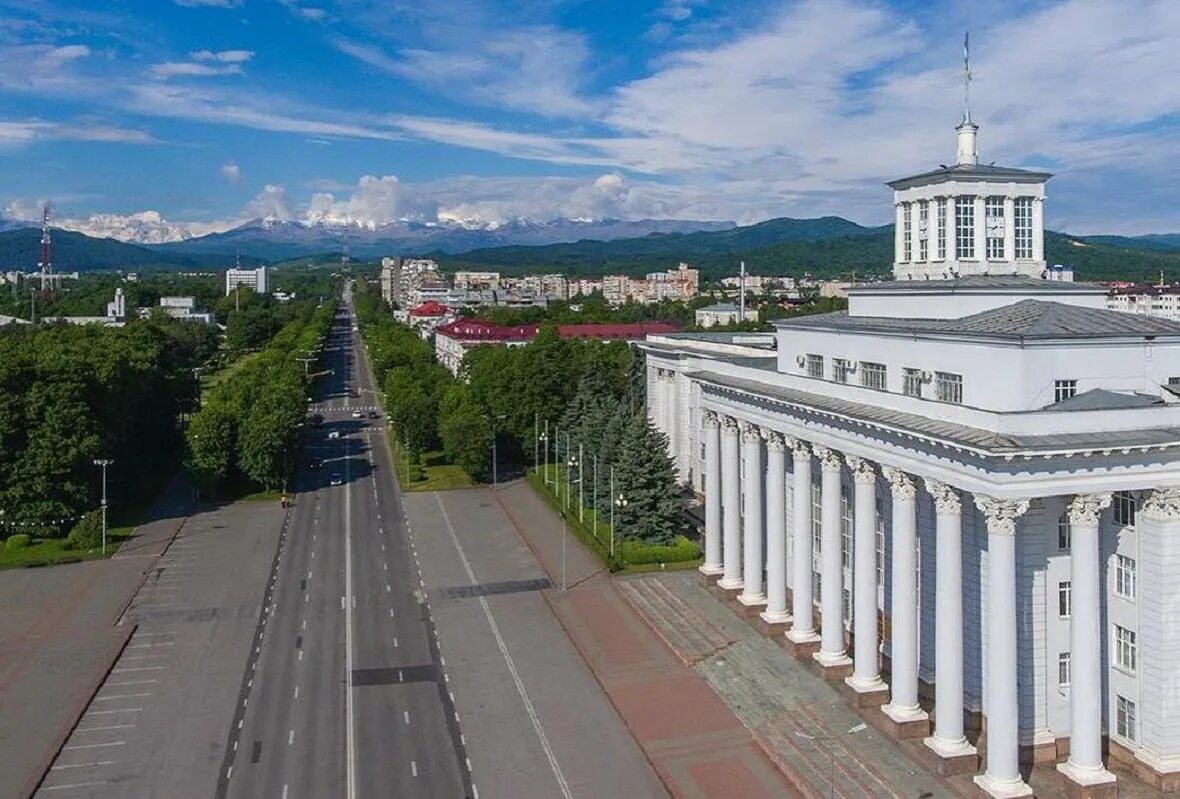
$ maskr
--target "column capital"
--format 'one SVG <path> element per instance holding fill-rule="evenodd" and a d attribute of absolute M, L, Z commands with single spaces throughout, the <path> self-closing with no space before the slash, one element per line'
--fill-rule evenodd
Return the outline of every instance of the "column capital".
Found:
<path fill-rule="evenodd" d="M 1140 510 L 1141 514 L 1160 520 L 1175 520 L 1180 519 L 1180 488 L 1157 488 L 1148 493 Z"/>
<path fill-rule="evenodd" d="M 1016 520 L 1028 510 L 1029 500 L 1002 500 L 984 495 L 974 495 L 974 504 L 984 514 L 989 534 L 1001 536 L 1014 536 L 1016 531 Z"/>
<path fill-rule="evenodd" d="M 937 514 L 962 514 L 962 503 L 959 491 L 951 485 L 927 477 L 924 481 L 925 488 L 934 500 Z"/>
<path fill-rule="evenodd" d="M 785 436 L 785 443 L 792 451 L 794 457 L 801 459 L 808 459 L 812 456 L 811 448 L 808 442 L 793 436 Z"/>
<path fill-rule="evenodd" d="M 859 456 L 845 454 L 843 459 L 851 471 L 854 482 L 858 483 L 871 484 L 875 482 L 876 474 L 873 463 Z"/>
<path fill-rule="evenodd" d="M 764 429 L 762 431 L 768 451 L 777 452 L 783 452 L 785 448 L 784 438 L 780 432 Z"/>
<path fill-rule="evenodd" d="M 751 443 L 760 442 L 761 438 L 760 428 L 756 425 L 744 421 L 739 423 L 741 431 L 743 443 Z"/>
<path fill-rule="evenodd" d="M 820 460 L 822 471 L 839 471 L 841 467 L 841 459 L 839 453 L 827 447 L 817 444 L 812 444 L 812 450 L 816 458 Z"/>
<path fill-rule="evenodd" d="M 704 421 L 707 428 L 717 428 L 721 424 L 717 412 L 705 409 L 704 412 Z"/>
<path fill-rule="evenodd" d="M 1098 524 L 1103 509 L 1111 506 L 1112 496 L 1109 492 L 1101 494 L 1089 494 L 1077 495 L 1071 499 L 1068 505 L 1069 523 L 1075 525 L 1094 526 Z"/>
<path fill-rule="evenodd" d="M 908 474 L 894 467 L 882 466 L 882 474 L 890 485 L 893 498 L 900 500 L 910 500 L 916 497 L 916 486 L 913 478 Z"/>
<path fill-rule="evenodd" d="M 729 416 L 719 415 L 720 421 L 724 433 L 737 435 L 739 431 L 738 422 L 734 417 Z"/>

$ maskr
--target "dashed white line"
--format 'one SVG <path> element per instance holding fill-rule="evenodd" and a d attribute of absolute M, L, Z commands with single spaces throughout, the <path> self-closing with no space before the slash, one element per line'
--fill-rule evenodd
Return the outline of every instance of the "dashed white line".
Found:
<path fill-rule="evenodd" d="M 107 781 L 90 781 L 88 782 L 84 782 L 51 786 L 45 786 L 42 790 L 60 790 L 69 789 L 107 784 Z"/>
<path fill-rule="evenodd" d="M 410 725 L 410 717 L 408 709 L 407 711 L 403 711 L 403 716 L 405 725 Z"/>
<path fill-rule="evenodd" d="M 120 746 L 128 745 L 126 741 L 117 741 L 119 742 L 114 742 L 90 744 L 74 745 L 65 746 L 62 750 L 74 750 L 100 748 Z"/>
<path fill-rule="evenodd" d="M 118 761 L 95 761 L 97 762 L 62 765 L 55 765 L 51 767 L 51 770 L 62 770 L 85 767 L 93 767 L 116 764 Z"/>
<path fill-rule="evenodd" d="M 295 734 L 293 729 L 289 730 L 288 743 L 289 746 L 293 745 L 294 741 L 294 736 Z"/>
<path fill-rule="evenodd" d="M 123 695 L 111 695 L 96 697 L 94 701 L 106 701 L 130 698 L 137 698 L 151 696 L 151 692 L 143 692 L 141 693 Z"/>
<path fill-rule="evenodd" d="M 418 770 L 417 766 L 416 761 L 412 760 L 411 765 L 412 776 L 417 777 L 418 775 Z"/>
<path fill-rule="evenodd" d="M 106 715 L 120 713 L 141 712 L 143 707 L 138 707 L 136 708 L 129 708 L 95 711 L 88 711 L 86 715 Z"/>
<path fill-rule="evenodd" d="M 75 729 L 76 733 L 104 731 L 118 729 L 132 728 L 136 725 L 130 724 L 120 724 L 116 725 L 109 725 L 105 726 L 84 728 L 80 727 Z"/>
<path fill-rule="evenodd" d="M 300 691 L 300 690 L 299 686 L 295 686 L 294 691 L 294 699 L 298 699 Z"/>

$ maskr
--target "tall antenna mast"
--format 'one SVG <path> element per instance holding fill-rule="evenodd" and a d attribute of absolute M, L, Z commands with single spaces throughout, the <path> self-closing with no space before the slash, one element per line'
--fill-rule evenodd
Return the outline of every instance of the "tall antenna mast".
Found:
<path fill-rule="evenodd" d="M 52 284 L 52 243 L 50 229 L 51 205 L 46 201 L 43 210 L 43 215 L 41 245 L 40 278 L 42 295 L 48 293 Z"/>
<path fill-rule="evenodd" d="M 964 34 L 964 67 L 963 71 L 964 91 L 964 122 L 970 123 L 972 121 L 970 109 L 970 85 L 972 78 L 970 63 L 970 54 L 969 31 Z"/>
<path fill-rule="evenodd" d="M 740 261 L 740 268 L 739 289 L 740 305 L 740 309 L 738 323 L 745 322 L 745 306 L 746 302 L 745 293 L 745 287 L 746 271 L 744 261 Z"/>

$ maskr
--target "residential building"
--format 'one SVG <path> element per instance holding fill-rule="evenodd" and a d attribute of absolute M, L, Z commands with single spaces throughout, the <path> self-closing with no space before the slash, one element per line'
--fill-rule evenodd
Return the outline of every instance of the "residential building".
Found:
<path fill-rule="evenodd" d="M 211 313 L 196 311 L 196 298 L 191 296 L 165 296 L 159 298 L 158 307 L 173 318 L 185 321 L 199 322 L 205 324 L 213 324 L 215 320 Z M 141 315 L 147 315 L 147 309 L 141 309 Z"/>
<path fill-rule="evenodd" d="M 390 306 L 394 305 L 396 301 L 398 284 L 400 279 L 401 259 L 394 257 L 384 257 L 381 261 L 381 267 L 379 275 L 380 292 L 383 300 Z"/>
<path fill-rule="evenodd" d="M 501 287 L 500 272 L 456 271 L 453 281 L 453 287 L 457 290 L 467 291 L 494 290 Z"/>
<path fill-rule="evenodd" d="M 1166 319 L 1180 322 L 1180 286 L 1170 285 L 1129 284 L 1113 287 L 1107 297 L 1106 307 L 1113 310 Z"/>
<path fill-rule="evenodd" d="M 269 294 L 268 272 L 267 267 L 261 266 L 255 269 L 249 269 L 231 268 L 226 271 L 225 280 L 225 292 L 228 297 L 238 286 L 250 287 L 256 294 Z"/>
<path fill-rule="evenodd" d="M 758 310 L 748 307 L 743 314 L 739 304 L 724 302 L 710 305 L 696 310 L 695 315 L 695 322 L 697 326 L 706 328 L 721 325 L 734 324 L 742 320 L 756 322 L 758 321 Z"/>
<path fill-rule="evenodd" d="M 452 309 L 444 304 L 431 300 L 410 310 L 407 315 L 407 321 L 410 326 L 415 328 L 423 338 L 429 338 L 438 326 L 454 319 L 454 313 Z"/>
<path fill-rule="evenodd" d="M 1180 624 L 1172 612 L 1180 597 L 1180 322 L 1107 310 L 1106 288 L 1049 278 L 1044 262 L 1042 205 L 1048 173 L 979 164 L 974 122 L 960 123 L 955 165 L 891 182 L 898 219 L 893 281 L 849 287 L 847 311 L 779 320 L 771 336 L 666 335 L 647 338 L 648 413 L 667 439 L 680 479 L 705 497 L 703 578 L 715 583 L 829 679 L 842 682 L 851 701 L 896 738 L 921 737 L 944 773 L 974 772 L 978 792 L 995 797 L 1031 796 L 1020 761 L 1056 762 L 1073 796 L 1114 796 L 1120 780 L 1106 766 L 1108 757 L 1162 791 L 1180 791 Z M 918 696 L 933 698 L 933 724 Z"/>

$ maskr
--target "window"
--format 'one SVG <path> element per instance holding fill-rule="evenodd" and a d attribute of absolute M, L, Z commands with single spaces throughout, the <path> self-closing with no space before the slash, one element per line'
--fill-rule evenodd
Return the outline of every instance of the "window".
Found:
<path fill-rule="evenodd" d="M 822 567 L 822 541 L 821 516 L 822 512 L 821 491 L 820 485 L 813 483 L 811 487 L 812 503 L 812 534 L 813 572 L 818 574 Z M 819 596 L 818 588 L 813 595 L 817 600 Z"/>
<path fill-rule="evenodd" d="M 1077 379 L 1059 379 L 1054 382 L 1055 402 L 1059 402 L 1077 395 Z"/>
<path fill-rule="evenodd" d="M 876 499 L 875 514 L 875 560 L 877 585 L 880 589 L 884 584 L 884 572 L 885 528 L 882 504 L 882 498 L 878 495 Z"/>
<path fill-rule="evenodd" d="M 1058 603 L 1059 617 L 1064 619 L 1070 617 L 1071 613 L 1071 585 L 1070 581 L 1059 582 L 1058 589 Z"/>
<path fill-rule="evenodd" d="M 851 623 L 852 618 L 852 608 L 851 593 L 850 589 L 844 588 L 842 590 L 842 613 L 845 624 Z"/>
<path fill-rule="evenodd" d="M 886 390 L 886 367 L 884 364 L 862 361 L 859 366 L 861 385 L 865 387 L 881 390 Z"/>
<path fill-rule="evenodd" d="M 1114 494 L 1112 503 L 1113 515 L 1116 525 L 1131 527 L 1135 526 L 1137 506 L 1137 498 L 1134 494 L 1127 492 L 1119 492 Z"/>
<path fill-rule="evenodd" d="M 842 486 L 841 493 L 841 560 L 842 568 L 846 570 L 852 570 L 853 545 L 852 538 L 853 532 L 852 507 L 846 490 Z"/>
<path fill-rule="evenodd" d="M 937 200 L 936 221 L 936 258 L 939 260 L 945 260 L 946 256 L 947 222 L 947 201 L 944 197 Z"/>
<path fill-rule="evenodd" d="M 1014 206 L 1014 220 L 1015 258 L 1020 259 L 1033 259 L 1033 241 L 1032 198 L 1016 198 Z"/>
<path fill-rule="evenodd" d="M 921 397 L 922 378 L 920 370 L 908 367 L 903 369 L 903 393 L 908 396 Z"/>
<path fill-rule="evenodd" d="M 1117 553 L 1115 567 L 1115 594 L 1127 599 L 1134 599 L 1136 594 L 1136 563 L 1134 559 Z"/>
<path fill-rule="evenodd" d="M 962 404 L 962 376 L 958 374 L 941 372 L 935 372 L 935 381 L 936 396 L 939 401 L 956 404 Z"/>
<path fill-rule="evenodd" d="M 1057 528 L 1057 548 L 1062 551 L 1069 551 L 1071 543 L 1071 532 L 1069 520 L 1069 512 L 1067 511 L 1059 517 Z"/>
<path fill-rule="evenodd" d="M 814 378 L 822 378 L 824 370 L 824 360 L 823 356 L 814 354 L 808 354 L 805 361 L 807 376 Z"/>
<path fill-rule="evenodd" d="M 1136 739 L 1136 707 L 1134 702 L 1124 697 L 1116 695 L 1116 701 L 1117 735 L 1133 743 Z"/>
<path fill-rule="evenodd" d="M 700 455 L 699 457 L 702 461 L 706 459 L 706 444 L 701 442 L 700 447 Z"/>
<path fill-rule="evenodd" d="M 975 221 L 974 196 L 966 195 L 958 198 L 956 205 L 956 258 L 961 259 L 972 259 L 976 258 L 975 247 Z"/>
<path fill-rule="evenodd" d="M 1004 198 L 991 196 L 986 198 L 985 207 L 986 254 L 988 259 L 1002 260 L 1004 256 L 1005 223 L 1004 214 Z"/>
<path fill-rule="evenodd" d="M 903 219 L 903 261 L 908 262 L 912 260 L 912 204 L 908 203 L 904 203 L 902 207 Z"/>
<path fill-rule="evenodd" d="M 847 384 L 849 375 L 853 369 L 850 360 L 839 358 L 833 358 L 832 363 L 832 375 L 834 382 Z"/>
<path fill-rule="evenodd" d="M 918 242 L 919 246 L 918 255 L 918 260 L 923 262 L 928 259 L 928 236 L 929 214 L 929 205 L 928 201 L 921 201 L 918 206 Z"/>
<path fill-rule="evenodd" d="M 1070 685 L 1071 679 L 1071 657 L 1070 652 L 1059 653 L 1058 664 L 1058 673 L 1059 687 L 1066 687 Z"/>
<path fill-rule="evenodd" d="M 1137 655 L 1136 632 L 1115 624 L 1114 628 L 1115 648 L 1115 666 L 1134 675 L 1137 665 Z"/>

